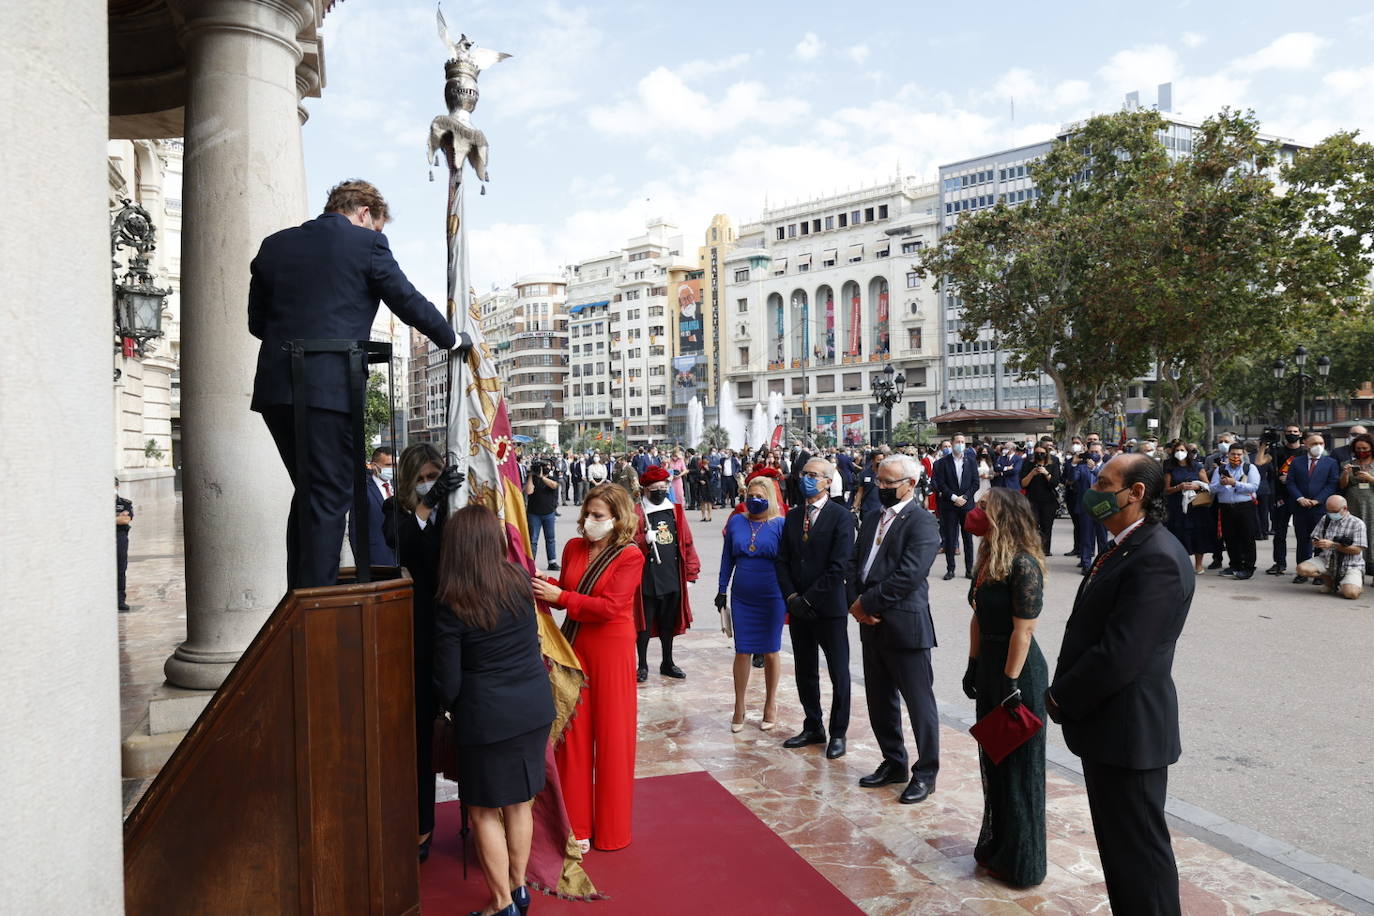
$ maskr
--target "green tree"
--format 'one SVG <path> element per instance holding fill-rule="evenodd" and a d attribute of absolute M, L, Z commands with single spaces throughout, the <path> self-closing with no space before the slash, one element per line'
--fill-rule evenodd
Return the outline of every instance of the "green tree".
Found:
<path fill-rule="evenodd" d="M 1054 384 L 1067 436 L 1078 434 L 1086 420 L 1108 400 L 1112 392 L 1149 368 L 1149 349 L 1138 333 L 1137 291 L 1143 279 L 1137 275 L 1152 243 L 1146 227 L 1152 215 L 1142 205 L 1140 188 L 1153 184 L 1169 163 L 1158 136 L 1165 124 L 1156 111 L 1133 111 L 1091 118 L 1067 141 L 1060 141 L 1031 169 L 1042 196 L 1032 203 L 1010 207 L 1004 204 L 967 216 L 915 265 L 918 272 L 942 278 L 948 291 L 962 300 L 961 337 L 971 342 L 986 325 L 1005 354 L 1005 366 L 1025 379 L 1044 373 Z"/>
<path fill-rule="evenodd" d="M 386 391 L 386 378 L 381 372 L 371 372 L 368 377 L 364 412 L 364 441 L 362 445 L 365 460 L 369 460 L 375 442 L 379 439 L 381 430 L 390 423 L 391 415 L 389 401 Z"/>
<path fill-rule="evenodd" d="M 1374 163 L 1369 147 L 1340 134 L 1310 151 L 1299 151 L 1291 165 L 1280 168 L 1279 147 L 1261 138 L 1254 114 L 1225 110 L 1203 123 L 1190 156 L 1178 158 L 1156 186 L 1143 189 L 1155 216 L 1150 222 L 1156 270 L 1140 270 L 1146 303 L 1139 334 L 1149 341 L 1157 360 L 1159 398 L 1170 406 L 1165 419 L 1170 438 L 1178 434 L 1187 411 L 1208 396 L 1256 417 L 1271 414 L 1276 393 L 1271 370 L 1273 356 L 1292 350 L 1287 341 L 1322 330 L 1345 309 L 1354 309 L 1372 264 L 1367 242 L 1353 238 L 1369 218 L 1362 214 L 1331 213 L 1351 197 L 1343 187 L 1352 156 Z"/>
<path fill-rule="evenodd" d="M 708 452 L 711 448 L 723 449 L 729 447 L 729 434 L 722 426 L 713 424 L 704 428 L 701 441 L 697 446 L 698 452 Z"/>

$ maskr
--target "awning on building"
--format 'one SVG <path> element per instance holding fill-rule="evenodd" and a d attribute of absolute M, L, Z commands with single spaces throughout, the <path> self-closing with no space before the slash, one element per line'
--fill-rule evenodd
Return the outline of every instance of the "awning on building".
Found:
<path fill-rule="evenodd" d="M 879 257 L 886 256 L 890 250 L 890 238 L 884 237 L 876 242 L 874 248 L 874 255 Z"/>
<path fill-rule="evenodd" d="M 796 261 L 797 270 L 809 270 L 812 263 L 812 255 L 809 251 L 798 255 Z"/>
<path fill-rule="evenodd" d="M 847 260 L 852 261 L 862 259 L 864 252 L 864 247 L 862 243 L 849 245 L 847 252 Z"/>
<path fill-rule="evenodd" d="M 569 308 L 569 314 L 577 314 L 585 309 L 601 306 L 609 305 L 609 300 L 603 300 L 598 302 L 580 303 Z"/>
<path fill-rule="evenodd" d="M 784 257 L 775 257 L 772 262 L 771 269 L 775 275 L 785 273 L 787 268 L 788 258 Z"/>
<path fill-rule="evenodd" d="M 837 259 L 837 248 L 829 248 L 822 251 L 822 261 L 834 263 Z"/>

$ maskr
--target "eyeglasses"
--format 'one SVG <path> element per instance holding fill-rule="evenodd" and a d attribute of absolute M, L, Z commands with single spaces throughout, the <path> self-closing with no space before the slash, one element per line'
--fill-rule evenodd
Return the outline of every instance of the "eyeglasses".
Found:
<path fill-rule="evenodd" d="M 817 472 L 803 472 L 802 476 L 815 480 L 823 479 L 827 479 L 828 475 Z"/>
<path fill-rule="evenodd" d="M 876 479 L 879 486 L 885 488 L 894 488 L 898 486 L 903 482 L 914 479 L 907 477 L 890 480 L 885 480 L 881 478 Z"/>

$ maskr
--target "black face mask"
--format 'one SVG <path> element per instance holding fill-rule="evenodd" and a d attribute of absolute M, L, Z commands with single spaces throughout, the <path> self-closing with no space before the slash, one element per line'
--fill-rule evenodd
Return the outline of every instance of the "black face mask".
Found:
<path fill-rule="evenodd" d="M 667 492 L 660 490 L 651 490 L 647 492 L 650 502 L 656 505 L 663 503 L 667 496 Z"/>
<path fill-rule="evenodd" d="M 1286 434 L 1285 437 L 1286 441 L 1291 444 L 1297 444 L 1301 439 L 1301 434 Z"/>
<path fill-rule="evenodd" d="M 878 494 L 881 505 L 885 508 L 890 508 L 896 505 L 900 502 L 898 487 L 886 488 L 879 487 Z"/>

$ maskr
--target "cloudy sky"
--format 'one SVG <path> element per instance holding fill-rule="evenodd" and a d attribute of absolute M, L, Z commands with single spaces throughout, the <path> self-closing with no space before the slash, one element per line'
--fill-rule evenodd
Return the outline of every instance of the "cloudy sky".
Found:
<path fill-rule="evenodd" d="M 899 172 L 933 180 L 938 164 L 1052 136 L 1062 123 L 1120 107 L 1124 93 L 1135 89 L 1151 105 L 1160 82 L 1173 81 L 1175 112 L 1200 119 L 1227 105 L 1255 110 L 1266 130 L 1310 144 L 1338 129 L 1357 129 L 1374 138 L 1374 10 L 1364 1 L 1292 3 L 1168 0 L 1153 4 L 991 2 L 982 4 L 755 2 L 577 4 L 560 0 L 448 0 L 444 10 L 451 30 L 514 56 L 483 73 L 475 122 L 489 138 L 491 183 L 486 195 L 467 198 L 474 285 L 480 290 L 618 248 L 654 215 L 678 222 L 692 251 L 712 213 L 727 212 L 738 224 L 757 218 L 762 208 L 889 179 Z M 436 35 L 434 4 L 425 0 L 344 0 L 324 25 L 327 85 L 304 129 L 312 209 L 322 204 L 328 186 L 342 177 L 365 177 L 377 183 L 397 213 L 387 233 L 404 269 L 433 301 L 443 301 L 443 172 L 431 183 L 424 153 L 429 121 L 442 111 L 443 49 Z"/>

